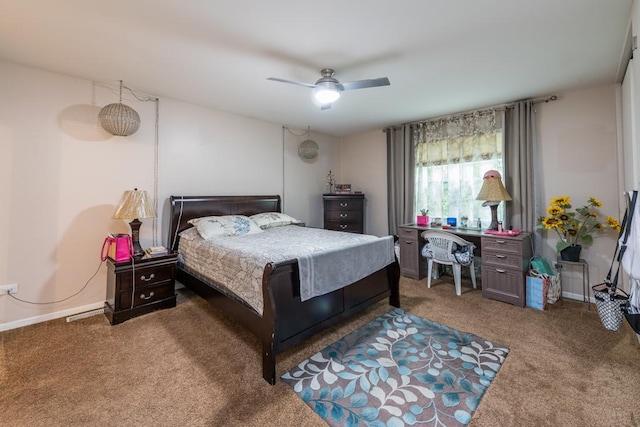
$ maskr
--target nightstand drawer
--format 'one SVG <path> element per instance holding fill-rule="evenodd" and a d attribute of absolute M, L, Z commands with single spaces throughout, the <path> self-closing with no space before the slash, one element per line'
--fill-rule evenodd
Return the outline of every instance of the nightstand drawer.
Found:
<path fill-rule="evenodd" d="M 174 275 L 174 264 L 169 265 L 137 268 L 133 270 L 134 274 L 123 274 L 120 283 L 120 290 L 122 291 L 132 289 L 134 276 L 135 274 L 135 283 L 137 288 L 145 286 L 151 285 L 173 279 Z"/>
<path fill-rule="evenodd" d="M 134 298 L 133 307 L 148 304 L 168 298 L 172 297 L 175 293 L 174 288 L 174 283 L 170 281 L 153 286 L 136 287 L 134 294 Z M 122 292 L 119 295 L 119 307 L 124 308 L 131 307 L 131 301 L 132 291 Z"/>

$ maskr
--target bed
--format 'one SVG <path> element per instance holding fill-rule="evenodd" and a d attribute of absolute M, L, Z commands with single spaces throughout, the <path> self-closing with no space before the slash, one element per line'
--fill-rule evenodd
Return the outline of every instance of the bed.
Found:
<path fill-rule="evenodd" d="M 193 272 L 179 261 L 176 279 L 206 300 L 214 307 L 254 333 L 261 342 L 263 378 L 272 385 L 276 383 L 276 356 L 283 351 L 302 342 L 312 336 L 386 298 L 392 306 L 399 307 L 399 282 L 400 272 L 397 259 L 384 267 L 363 278 L 331 292 L 302 301 L 300 291 L 299 265 L 296 259 L 266 263 L 261 282 L 263 300 L 261 313 L 249 304 L 224 291 L 225 286 Z M 215 215 L 252 215 L 265 212 L 281 212 L 281 200 L 279 195 L 263 196 L 170 196 L 170 222 L 168 244 L 171 249 L 176 250 L 180 247 L 180 234 L 192 227 L 188 220 Z"/>

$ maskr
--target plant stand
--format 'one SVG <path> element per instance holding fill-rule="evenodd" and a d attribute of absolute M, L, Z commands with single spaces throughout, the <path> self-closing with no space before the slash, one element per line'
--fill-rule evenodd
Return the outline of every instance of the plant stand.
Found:
<path fill-rule="evenodd" d="M 589 283 L 590 283 L 589 276 L 589 266 L 585 259 L 580 258 L 577 262 L 564 260 L 558 255 L 555 266 L 558 271 L 560 275 L 560 283 L 562 288 L 563 279 L 562 278 L 562 271 L 565 266 L 573 267 L 574 266 L 578 266 L 582 268 L 583 296 L 583 302 L 587 303 L 589 311 L 591 307 L 591 302 L 589 288 L 590 290 Z M 562 298 L 562 290 L 561 292 L 561 300 Z"/>

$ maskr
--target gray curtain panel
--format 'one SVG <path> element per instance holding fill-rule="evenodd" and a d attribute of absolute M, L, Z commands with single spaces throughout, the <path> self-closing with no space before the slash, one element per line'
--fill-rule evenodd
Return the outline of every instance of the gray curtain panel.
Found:
<path fill-rule="evenodd" d="M 405 125 L 403 127 L 386 128 L 387 144 L 387 183 L 388 193 L 387 197 L 389 234 L 398 235 L 397 225 L 414 222 L 415 166 L 415 151 L 413 145 L 413 125 Z"/>
<path fill-rule="evenodd" d="M 540 243 L 539 233 L 535 233 L 536 217 L 540 203 L 540 190 L 535 171 L 539 170 L 538 165 L 538 150 L 535 132 L 535 112 L 532 100 L 518 101 L 505 111 L 505 185 L 513 200 L 506 203 L 506 217 L 509 224 L 516 228 L 534 233 L 534 240 L 536 248 L 534 252 L 539 253 L 538 247 Z"/>

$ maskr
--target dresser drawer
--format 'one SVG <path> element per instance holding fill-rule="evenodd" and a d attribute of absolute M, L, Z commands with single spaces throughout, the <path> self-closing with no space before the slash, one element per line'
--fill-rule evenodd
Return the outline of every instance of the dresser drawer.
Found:
<path fill-rule="evenodd" d="M 398 230 L 399 235 L 399 239 L 404 240 L 418 241 L 421 231 L 417 229 L 399 227 Z"/>
<path fill-rule="evenodd" d="M 326 221 L 325 219 L 324 228 L 328 230 L 343 231 L 357 233 L 363 233 L 363 224 L 359 221 L 355 221 L 351 222 L 347 221 Z"/>
<path fill-rule="evenodd" d="M 347 211 L 349 210 L 358 212 L 362 212 L 363 206 L 363 199 L 344 199 L 336 200 L 325 200 L 325 210 L 328 211 L 334 210 L 341 211 Z"/>
<path fill-rule="evenodd" d="M 482 262 L 483 266 L 492 266 L 511 269 L 519 270 L 523 270 L 523 262 L 522 258 L 519 253 L 515 254 L 510 252 L 499 252 L 487 250 L 483 250 L 482 255 L 483 253 Z"/>
<path fill-rule="evenodd" d="M 331 210 L 325 212 L 325 221 L 336 221 L 344 223 L 347 222 L 360 222 L 362 218 L 362 211 L 339 211 Z"/>
<path fill-rule="evenodd" d="M 510 269 L 506 269 L 485 265 L 483 262 L 482 271 L 482 291 L 483 297 L 497 300 L 513 304 L 522 307 L 525 305 L 525 277 L 523 272 Z"/>
<path fill-rule="evenodd" d="M 483 236 L 482 241 L 482 247 L 481 249 L 483 253 L 486 251 L 493 251 L 503 253 L 507 253 L 522 254 L 522 241 L 519 239 L 509 238 L 491 237 Z"/>
<path fill-rule="evenodd" d="M 174 288 L 174 284 L 171 280 L 157 285 L 136 287 L 133 297 L 134 298 L 133 307 L 148 304 L 168 298 L 172 297 L 175 293 Z M 119 308 L 126 308 L 131 307 L 131 302 L 132 292 L 130 291 L 119 293 Z"/>
<path fill-rule="evenodd" d="M 133 274 L 122 274 L 120 281 L 120 290 L 122 291 L 132 289 L 134 277 L 135 277 L 135 283 L 137 288 L 150 285 L 156 284 L 164 281 L 173 279 L 174 275 L 174 264 L 169 265 L 137 268 L 132 269 Z"/>

